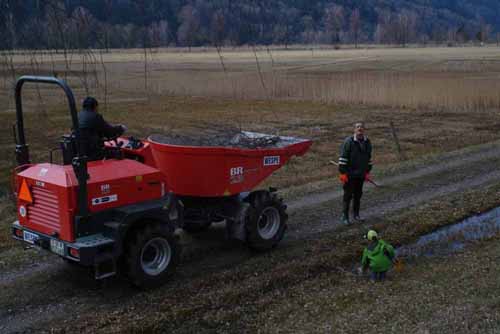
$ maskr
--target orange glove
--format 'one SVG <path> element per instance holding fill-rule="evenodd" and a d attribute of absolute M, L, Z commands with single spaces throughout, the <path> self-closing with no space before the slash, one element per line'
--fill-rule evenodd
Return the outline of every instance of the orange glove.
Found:
<path fill-rule="evenodd" d="M 366 181 L 370 181 L 372 180 L 371 177 L 370 173 L 368 172 L 366 172 L 365 175 L 364 180 Z"/>
<path fill-rule="evenodd" d="M 348 181 L 348 174 L 340 174 L 339 177 L 340 182 L 345 185 Z"/>

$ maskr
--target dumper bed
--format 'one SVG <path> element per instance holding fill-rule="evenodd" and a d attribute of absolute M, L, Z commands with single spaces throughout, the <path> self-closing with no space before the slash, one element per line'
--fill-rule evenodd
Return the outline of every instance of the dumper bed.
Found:
<path fill-rule="evenodd" d="M 157 168 L 161 170 L 166 177 L 168 189 L 179 195 L 203 197 L 211 197 L 228 196 L 252 190 L 272 173 L 287 163 L 292 156 L 299 156 L 304 154 L 312 144 L 311 140 L 285 136 L 275 136 L 252 132 L 243 131 L 238 133 L 202 141 L 197 139 L 191 140 L 172 136 L 152 135 L 147 139 Z"/>

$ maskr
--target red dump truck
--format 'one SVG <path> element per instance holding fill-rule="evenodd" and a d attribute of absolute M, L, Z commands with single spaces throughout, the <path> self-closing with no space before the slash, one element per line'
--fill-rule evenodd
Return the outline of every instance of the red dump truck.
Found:
<path fill-rule="evenodd" d="M 78 116 L 72 91 L 64 81 L 52 77 L 24 76 L 18 79 L 15 90 L 17 120 L 15 128 L 16 154 L 17 165 L 13 174 L 13 190 L 17 200 L 17 220 L 12 225 L 12 235 L 15 239 L 47 250 L 73 263 L 94 268 L 96 280 L 115 275 L 119 269 L 137 286 L 152 287 L 162 284 L 174 270 L 180 259 L 181 249 L 174 231 L 180 227 L 192 233 L 206 228 L 213 222 L 225 221 L 229 236 L 243 241 L 252 249 L 262 251 L 275 247 L 284 236 L 287 221 L 286 206 L 273 189 L 265 190 L 252 190 L 293 156 L 303 155 L 310 147 L 312 141 L 293 137 L 279 137 L 279 144 L 268 147 L 243 148 L 239 147 L 216 147 L 164 144 L 153 136 L 145 140 L 130 138 L 110 138 L 105 147 L 107 159 L 89 162 L 79 151 L 81 140 L 78 128 Z M 54 163 L 51 150 L 49 163 L 32 163 L 25 137 L 21 88 L 28 82 L 59 85 L 66 92 L 72 123 L 72 133 L 63 136 L 60 145 L 62 163 Z M 242 136 L 259 139 L 267 135 L 243 131 Z"/>

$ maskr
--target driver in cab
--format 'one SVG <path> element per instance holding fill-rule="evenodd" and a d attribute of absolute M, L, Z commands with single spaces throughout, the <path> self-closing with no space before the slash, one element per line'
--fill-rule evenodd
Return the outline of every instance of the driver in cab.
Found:
<path fill-rule="evenodd" d="M 101 114 L 98 113 L 98 101 L 92 97 L 87 97 L 83 102 L 82 109 L 79 113 L 78 117 L 80 134 L 82 142 L 82 153 L 87 156 L 88 161 L 98 160 L 103 159 L 105 155 L 104 148 L 104 143 L 105 139 L 115 138 L 123 134 L 128 129 L 123 125 L 111 125 L 105 121 Z"/>

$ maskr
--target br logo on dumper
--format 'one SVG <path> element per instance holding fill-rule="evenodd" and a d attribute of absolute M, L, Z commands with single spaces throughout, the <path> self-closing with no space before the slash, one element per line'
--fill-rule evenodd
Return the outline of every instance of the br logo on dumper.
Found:
<path fill-rule="evenodd" d="M 110 185 L 108 184 L 104 184 L 100 186 L 101 192 L 102 194 L 106 194 L 110 192 Z"/>

